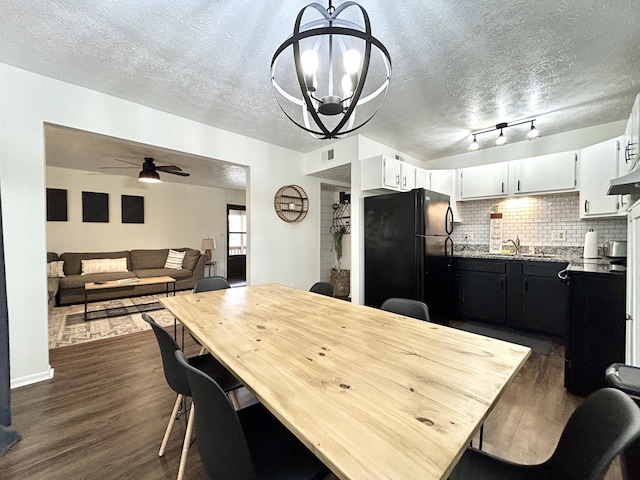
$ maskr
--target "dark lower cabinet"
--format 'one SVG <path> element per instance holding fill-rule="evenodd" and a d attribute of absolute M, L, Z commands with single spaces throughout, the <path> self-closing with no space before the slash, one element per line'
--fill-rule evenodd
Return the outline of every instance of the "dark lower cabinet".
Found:
<path fill-rule="evenodd" d="M 464 318 L 501 324 L 506 324 L 506 295 L 507 291 L 506 278 L 506 263 L 501 261 L 466 259 L 459 259 L 457 263 L 457 272 L 456 276 L 457 284 L 457 303 L 458 315 Z"/>
<path fill-rule="evenodd" d="M 558 337 L 565 338 L 567 328 L 568 292 L 566 284 L 561 282 L 557 276 L 558 272 L 564 268 L 565 264 L 541 262 L 520 262 L 522 268 L 520 279 L 520 304 L 521 308 L 520 315 L 520 324 L 522 328 Z"/>
<path fill-rule="evenodd" d="M 568 294 L 567 285 L 558 280 L 557 273 L 565 267 L 565 263 L 533 261 L 458 258 L 456 266 L 457 313 L 460 318 L 478 321 L 484 321 L 562 338 L 566 337 L 568 306 Z"/>
<path fill-rule="evenodd" d="M 626 276 L 622 273 L 569 272 L 570 316 L 568 340 L 565 350 L 566 354 L 565 365 L 565 387 L 573 393 L 586 396 L 596 390 L 607 386 L 604 375 L 606 367 L 612 363 L 625 363 L 625 339 L 626 323 L 625 306 Z"/>

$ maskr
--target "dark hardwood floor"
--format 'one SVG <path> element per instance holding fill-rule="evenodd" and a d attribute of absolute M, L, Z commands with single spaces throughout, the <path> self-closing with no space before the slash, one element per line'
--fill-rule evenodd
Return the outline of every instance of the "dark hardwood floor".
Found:
<path fill-rule="evenodd" d="M 51 350 L 51 364 L 55 369 L 55 379 L 12 391 L 13 427 L 24 437 L 0 461 L 0 478 L 7 480 L 100 479 L 176 479 L 185 422 L 179 422 L 174 429 L 164 457 L 158 457 L 157 452 L 175 398 L 164 380 L 157 344 L 151 330 L 138 333 Z M 533 354 L 507 390 L 485 423 L 484 450 L 517 462 L 535 463 L 543 460 L 550 454 L 569 415 L 580 402 L 582 398 L 567 394 L 563 386 L 563 346 L 554 345 L 550 356 Z M 187 463 L 186 480 L 206 479 L 194 444 Z M 186 354 L 197 354 L 197 347 L 186 334 Z M 619 469 L 615 463 L 606 479 L 613 480 L 620 479 Z"/>

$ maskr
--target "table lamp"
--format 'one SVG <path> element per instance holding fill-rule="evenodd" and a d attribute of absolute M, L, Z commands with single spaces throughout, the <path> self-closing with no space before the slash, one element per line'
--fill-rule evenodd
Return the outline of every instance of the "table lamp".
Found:
<path fill-rule="evenodd" d="M 215 241 L 215 240 L 210 238 L 202 239 L 202 243 L 201 247 L 203 251 L 204 249 L 205 261 L 207 262 L 211 261 L 212 257 L 212 250 L 216 248 Z"/>

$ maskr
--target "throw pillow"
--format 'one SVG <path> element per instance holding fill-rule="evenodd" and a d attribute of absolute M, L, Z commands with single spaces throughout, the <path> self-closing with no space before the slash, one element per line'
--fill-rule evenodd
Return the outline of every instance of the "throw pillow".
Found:
<path fill-rule="evenodd" d="M 52 261 L 47 264 L 47 276 L 50 278 L 64 277 L 63 264 L 65 263 L 62 261 Z"/>
<path fill-rule="evenodd" d="M 177 270 L 182 268 L 183 261 L 186 253 L 185 251 L 181 251 L 183 252 L 172 250 L 170 248 L 164 268 L 175 269 Z"/>
<path fill-rule="evenodd" d="M 82 268 L 82 275 L 98 273 L 119 272 L 127 272 L 127 259 L 123 257 L 124 258 L 104 259 L 99 259 L 81 260 Z"/>

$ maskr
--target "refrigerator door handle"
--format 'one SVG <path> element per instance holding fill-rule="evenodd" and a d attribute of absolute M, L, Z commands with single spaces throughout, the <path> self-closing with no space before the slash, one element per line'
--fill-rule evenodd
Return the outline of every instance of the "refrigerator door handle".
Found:
<path fill-rule="evenodd" d="M 447 208 L 446 216 L 445 221 L 445 228 L 447 235 L 451 235 L 453 231 L 453 227 L 454 219 L 453 211 L 450 205 Z"/>
<path fill-rule="evenodd" d="M 447 237 L 445 241 L 444 248 L 445 246 L 445 256 L 447 263 L 447 267 L 451 267 L 453 260 L 453 255 L 454 249 L 453 240 L 449 237 Z"/>

